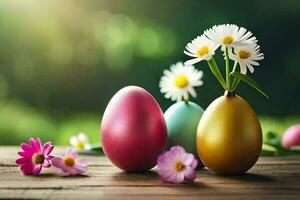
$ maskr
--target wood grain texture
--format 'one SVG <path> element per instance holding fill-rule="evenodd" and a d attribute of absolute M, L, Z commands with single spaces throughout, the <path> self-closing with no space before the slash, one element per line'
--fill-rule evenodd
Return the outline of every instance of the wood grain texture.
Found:
<path fill-rule="evenodd" d="M 169 184 L 161 182 L 155 168 L 147 173 L 125 173 L 114 167 L 106 157 L 102 156 L 93 156 L 81 155 L 81 157 L 88 159 L 90 163 L 89 168 L 85 175 L 74 177 L 60 177 L 54 168 L 44 170 L 40 176 L 36 177 L 22 175 L 15 163 L 17 156 L 18 147 L 0 147 L 0 199 L 97 199 L 203 199 L 273 199 L 300 199 L 300 157 L 261 157 L 254 167 L 247 174 L 240 176 L 217 176 L 211 173 L 206 169 L 199 170 L 197 180 L 192 184 Z M 64 147 L 54 149 L 54 155 L 62 155 L 65 149 Z"/>

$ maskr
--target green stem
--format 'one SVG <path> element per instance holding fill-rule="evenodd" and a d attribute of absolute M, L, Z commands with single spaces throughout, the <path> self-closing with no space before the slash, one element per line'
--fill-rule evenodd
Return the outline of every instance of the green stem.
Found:
<path fill-rule="evenodd" d="M 228 90 L 227 89 L 226 83 L 220 71 L 218 66 L 215 61 L 213 57 L 212 59 L 208 60 L 207 62 L 210 68 L 210 69 L 215 77 L 219 82 L 224 89 L 224 90 Z"/>
<path fill-rule="evenodd" d="M 238 62 L 235 61 L 232 72 L 231 73 L 235 72 Z"/>
<path fill-rule="evenodd" d="M 236 78 L 233 80 L 236 80 L 235 83 L 232 88 L 232 91 L 235 91 L 237 87 L 240 82 L 240 79 Z"/>
<path fill-rule="evenodd" d="M 226 79 L 227 89 L 230 90 L 230 82 L 229 69 L 230 71 L 229 66 L 229 60 L 228 53 L 228 49 L 226 46 L 225 51 L 225 57 L 226 71 Z"/>
<path fill-rule="evenodd" d="M 230 89 L 230 91 L 234 91 L 235 83 L 236 85 L 238 80 L 235 76 L 234 79 Z M 233 68 L 232 72 L 230 73 L 234 73 L 236 69 L 238 62 L 235 62 Z"/>

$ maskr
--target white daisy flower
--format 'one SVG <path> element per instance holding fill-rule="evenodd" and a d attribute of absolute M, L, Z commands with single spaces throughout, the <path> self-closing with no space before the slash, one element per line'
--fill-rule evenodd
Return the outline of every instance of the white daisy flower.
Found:
<path fill-rule="evenodd" d="M 245 74 L 247 73 L 247 69 L 249 69 L 252 74 L 254 71 L 253 65 L 254 66 L 259 66 L 259 64 L 257 61 L 264 59 L 264 54 L 262 53 L 260 53 L 260 46 L 256 44 L 252 44 L 252 45 L 243 46 L 234 48 L 234 53 L 230 53 L 229 56 L 229 58 L 239 63 L 240 67 L 241 73 Z"/>
<path fill-rule="evenodd" d="M 195 98 L 197 96 L 196 92 L 194 88 L 195 87 L 203 85 L 203 81 L 201 79 L 203 76 L 203 72 L 196 69 L 195 68 L 194 66 L 190 65 L 185 65 L 181 62 L 178 62 L 177 64 L 171 65 L 170 70 L 164 70 L 164 74 L 161 79 L 159 85 L 161 93 L 165 93 L 165 98 L 170 98 L 174 101 L 188 100 L 190 95 Z"/>
<path fill-rule="evenodd" d="M 77 135 L 72 136 L 70 139 L 70 143 L 77 151 L 84 150 L 90 150 L 91 147 L 89 143 L 89 139 L 88 139 L 87 135 L 81 132 Z"/>
<path fill-rule="evenodd" d="M 186 65 L 192 65 L 203 60 L 210 60 L 214 54 L 216 49 L 218 48 L 218 45 L 213 42 L 206 37 L 205 35 L 202 35 L 197 37 L 185 46 L 186 50 L 184 50 L 184 53 L 189 56 L 194 57 L 193 59 L 189 60 L 184 63 Z"/>
<path fill-rule="evenodd" d="M 246 29 L 242 27 L 238 27 L 237 25 L 231 24 L 223 24 L 221 25 L 216 25 L 209 29 L 205 31 L 204 32 L 205 35 L 211 40 L 219 45 L 222 45 L 222 49 L 224 52 L 225 48 L 223 47 L 228 47 L 226 48 L 231 49 L 232 47 L 243 46 L 244 46 L 248 44 L 252 44 L 257 43 L 256 37 L 252 37 L 252 33 Z"/>

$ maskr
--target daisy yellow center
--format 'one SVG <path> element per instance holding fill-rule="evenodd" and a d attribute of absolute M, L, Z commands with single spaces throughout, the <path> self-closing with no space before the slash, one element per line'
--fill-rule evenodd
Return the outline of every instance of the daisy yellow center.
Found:
<path fill-rule="evenodd" d="M 71 157 L 66 157 L 64 160 L 65 165 L 70 167 L 74 166 L 75 162 L 75 160 Z"/>
<path fill-rule="evenodd" d="M 232 43 L 234 39 L 230 36 L 225 36 L 222 41 L 223 41 L 224 44 L 231 44 Z"/>
<path fill-rule="evenodd" d="M 42 154 L 37 153 L 33 155 L 32 159 L 35 165 L 36 164 L 43 164 L 45 159 L 44 155 Z"/>
<path fill-rule="evenodd" d="M 174 82 L 176 87 L 181 88 L 182 88 L 186 87 L 189 83 L 188 77 L 184 74 L 181 74 L 177 76 Z"/>
<path fill-rule="evenodd" d="M 181 162 L 177 162 L 175 166 L 177 172 L 180 172 L 184 170 L 185 169 L 185 165 Z"/>
<path fill-rule="evenodd" d="M 237 55 L 238 53 L 238 57 L 240 57 L 242 59 L 246 59 L 250 57 L 251 55 L 249 51 L 243 50 L 239 50 L 241 51 L 238 51 Z"/>
<path fill-rule="evenodd" d="M 209 53 L 209 49 L 208 46 L 205 46 L 201 47 L 201 48 L 197 50 L 196 54 L 200 57 L 201 57 Z"/>
<path fill-rule="evenodd" d="M 83 149 L 85 145 L 84 142 L 80 141 L 78 141 L 75 146 L 77 150 L 78 148 L 79 150 Z"/>

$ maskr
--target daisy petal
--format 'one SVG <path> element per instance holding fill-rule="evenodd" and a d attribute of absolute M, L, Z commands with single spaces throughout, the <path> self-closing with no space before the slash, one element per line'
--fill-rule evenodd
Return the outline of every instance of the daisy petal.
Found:
<path fill-rule="evenodd" d="M 184 63 L 186 65 L 193 65 L 203 60 L 203 58 L 195 58 L 190 60 L 189 60 Z"/>
<path fill-rule="evenodd" d="M 70 143 L 73 147 L 74 146 L 78 143 L 78 137 L 76 136 L 72 136 L 70 139 Z"/>
<path fill-rule="evenodd" d="M 88 137 L 83 133 L 79 133 L 78 138 L 79 140 L 85 143 L 89 142 L 88 141 Z"/>
<path fill-rule="evenodd" d="M 194 66 L 190 65 L 185 65 L 181 62 L 179 62 L 175 64 L 170 66 L 170 71 L 168 70 L 164 70 L 164 74 L 161 78 L 160 82 L 159 83 L 160 91 L 164 94 L 165 98 L 169 98 L 174 101 L 179 101 L 183 100 L 187 101 L 189 99 L 189 95 L 193 97 L 196 97 L 196 92 L 194 88 L 203 85 L 203 83 L 201 79 L 203 77 L 203 73 L 202 71 L 198 71 Z M 204 58 L 194 58 L 198 61 Z"/>

